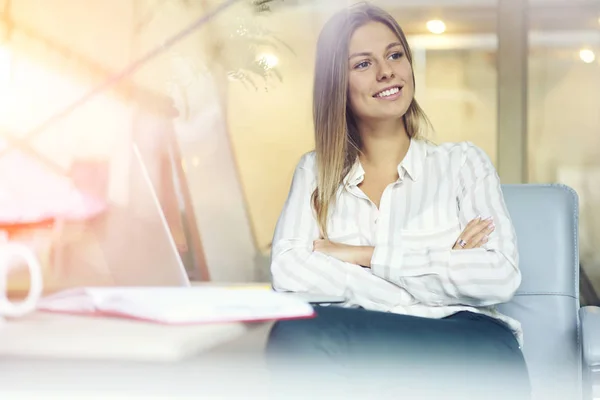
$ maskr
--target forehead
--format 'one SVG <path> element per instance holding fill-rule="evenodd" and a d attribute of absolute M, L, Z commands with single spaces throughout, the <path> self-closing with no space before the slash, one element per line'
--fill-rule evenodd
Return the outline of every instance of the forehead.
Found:
<path fill-rule="evenodd" d="M 349 54 L 360 52 L 379 52 L 384 51 L 386 47 L 391 43 L 400 41 L 397 35 L 386 25 L 380 22 L 372 21 L 356 29 L 350 40 L 349 47 Z"/>

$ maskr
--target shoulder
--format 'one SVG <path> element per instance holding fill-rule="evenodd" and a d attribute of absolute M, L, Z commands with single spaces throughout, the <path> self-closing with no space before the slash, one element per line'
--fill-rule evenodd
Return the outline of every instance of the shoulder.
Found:
<path fill-rule="evenodd" d="M 316 180 L 317 176 L 317 159 L 315 151 L 310 151 L 302 155 L 296 165 L 294 171 L 294 176 L 298 177 L 302 176 L 304 180 L 307 179 Z"/>
<path fill-rule="evenodd" d="M 449 159 L 459 163 L 462 165 L 467 164 L 492 166 L 491 160 L 485 151 L 470 141 L 464 141 L 460 142 L 447 142 L 439 144 L 435 144 L 431 142 L 426 143 L 428 156 L 446 157 Z"/>
<path fill-rule="evenodd" d="M 315 151 L 311 151 L 302 155 L 298 163 L 297 164 L 296 169 L 302 169 L 313 172 L 316 171 L 316 153 Z"/>

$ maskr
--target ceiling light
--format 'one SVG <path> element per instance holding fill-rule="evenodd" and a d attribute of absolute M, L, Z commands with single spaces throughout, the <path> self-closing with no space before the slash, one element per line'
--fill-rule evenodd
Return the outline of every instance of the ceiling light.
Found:
<path fill-rule="evenodd" d="M 582 49 L 581 51 L 580 49 L 579 55 L 582 61 L 586 63 L 591 63 L 596 59 L 595 54 L 592 50 L 588 49 Z"/>
<path fill-rule="evenodd" d="M 279 60 L 277 56 L 273 54 L 269 53 L 263 53 L 265 54 L 261 54 L 257 57 L 257 61 L 267 69 L 269 69 L 273 68 L 278 65 Z"/>
<path fill-rule="evenodd" d="M 436 34 L 441 34 L 445 32 L 446 28 L 446 26 L 444 22 L 440 20 L 429 20 L 426 25 L 428 30 L 433 33 Z"/>

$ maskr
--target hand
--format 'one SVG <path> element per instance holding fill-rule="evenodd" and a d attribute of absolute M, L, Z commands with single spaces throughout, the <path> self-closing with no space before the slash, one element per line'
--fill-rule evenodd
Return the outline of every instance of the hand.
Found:
<path fill-rule="evenodd" d="M 323 239 L 318 239 L 313 242 L 313 251 L 319 252 L 330 256 L 342 261 L 354 264 L 364 265 L 364 259 L 369 265 L 372 254 L 372 249 L 369 254 L 369 248 L 365 246 L 355 246 L 338 243 Z"/>
<path fill-rule="evenodd" d="M 471 249 L 480 247 L 487 243 L 489 236 L 494 230 L 495 226 L 491 217 L 482 220 L 481 217 L 477 217 L 469 222 L 462 233 L 459 236 L 452 249 L 454 250 Z"/>

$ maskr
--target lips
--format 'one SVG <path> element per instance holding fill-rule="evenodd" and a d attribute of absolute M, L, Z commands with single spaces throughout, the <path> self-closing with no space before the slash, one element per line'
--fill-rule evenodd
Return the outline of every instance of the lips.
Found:
<path fill-rule="evenodd" d="M 402 87 L 400 86 L 393 86 L 385 89 L 373 95 L 373 97 L 378 98 L 384 98 L 393 96 L 397 94 L 401 91 Z"/>

